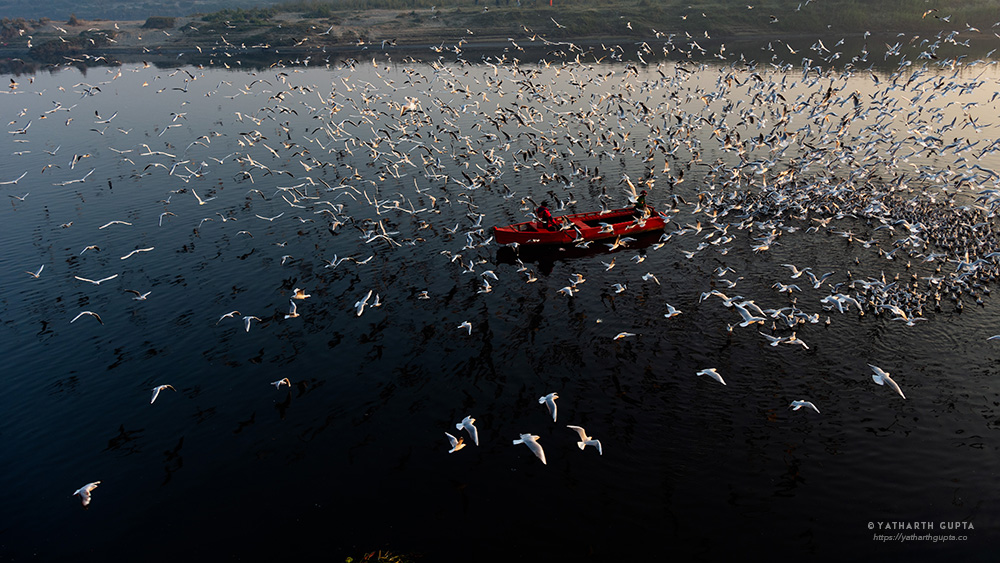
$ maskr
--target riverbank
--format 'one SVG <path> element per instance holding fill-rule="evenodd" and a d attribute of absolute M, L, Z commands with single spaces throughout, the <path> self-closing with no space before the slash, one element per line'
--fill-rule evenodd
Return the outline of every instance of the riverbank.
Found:
<path fill-rule="evenodd" d="M 904 7 L 903 11 L 871 10 L 860 16 L 852 2 L 831 2 L 795 8 L 788 2 L 776 2 L 777 13 L 748 6 L 666 5 L 653 8 L 641 2 L 588 7 L 583 5 L 559 6 L 505 4 L 419 8 L 408 10 L 379 8 L 335 10 L 315 4 L 246 10 L 231 10 L 185 17 L 151 17 L 145 20 L 112 21 L 108 20 L 5 20 L 0 58 L 42 64 L 140 58 L 162 62 L 170 58 L 218 56 L 221 63 L 239 53 L 280 53 L 305 56 L 314 52 L 342 52 L 396 49 L 428 49 L 442 54 L 471 46 L 499 46 L 513 52 L 533 48 L 556 50 L 580 44 L 626 45 L 647 43 L 663 53 L 675 47 L 703 55 L 724 42 L 755 39 L 780 40 L 805 35 L 860 36 L 871 28 L 888 37 L 897 33 L 949 38 L 956 43 L 985 35 L 973 26 L 958 24 L 955 15 L 941 16 Z"/>

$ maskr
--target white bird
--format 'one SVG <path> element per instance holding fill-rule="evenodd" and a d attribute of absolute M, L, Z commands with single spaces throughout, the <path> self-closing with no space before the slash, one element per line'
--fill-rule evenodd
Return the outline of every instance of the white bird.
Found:
<path fill-rule="evenodd" d="M 118 274 L 113 275 L 99 280 L 93 280 L 85 278 L 78 276 L 74 276 L 75 279 L 82 281 L 88 282 L 99 286 L 102 282 L 111 280 L 117 278 Z"/>
<path fill-rule="evenodd" d="M 537 441 L 540 436 L 528 434 L 520 434 L 520 439 L 513 440 L 513 445 L 524 444 L 541 460 L 543 464 L 547 464 L 546 461 L 544 452 L 541 446 Z"/>
<path fill-rule="evenodd" d="M 301 315 L 297 312 L 297 307 L 294 300 L 290 300 L 290 308 L 289 313 L 284 316 L 285 319 L 296 318 Z"/>
<path fill-rule="evenodd" d="M 803 400 L 796 400 L 791 402 L 790 407 L 794 410 L 798 410 L 804 407 L 813 409 L 815 412 L 820 413 L 819 409 L 815 406 L 812 402 Z"/>
<path fill-rule="evenodd" d="M 44 268 L 44 264 L 40 266 L 40 267 L 37 271 L 33 272 L 29 271 L 24 272 L 28 274 L 34 278 L 37 279 L 39 278 L 41 273 Z"/>
<path fill-rule="evenodd" d="M 195 196 L 197 200 L 199 205 L 204 205 L 208 202 L 215 199 L 215 197 L 210 197 L 206 199 L 202 199 L 195 191 L 193 188 L 191 191 L 194 196 Z"/>
<path fill-rule="evenodd" d="M 354 304 L 354 307 L 356 311 L 356 316 L 360 317 L 363 313 L 364 309 L 368 302 L 374 290 L 369 290 L 365 297 L 361 299 Z"/>
<path fill-rule="evenodd" d="M 741 304 L 735 304 L 735 306 L 744 320 L 740 324 L 741 327 L 745 327 L 755 323 L 763 324 L 765 320 L 763 317 L 755 316 L 746 308 Z"/>
<path fill-rule="evenodd" d="M 277 388 L 275 389 L 280 389 L 280 386 L 283 385 L 290 387 L 290 381 L 287 377 L 271 383 L 273 385 Z"/>
<path fill-rule="evenodd" d="M 613 339 L 613 340 L 617 340 L 628 337 L 637 335 L 635 333 L 625 332 L 619 332 Z"/>
<path fill-rule="evenodd" d="M 102 481 L 96 481 L 87 484 L 77 490 L 73 494 L 74 496 L 79 495 L 81 498 L 82 506 L 87 507 L 91 500 L 91 493 Z"/>
<path fill-rule="evenodd" d="M 557 407 L 554 401 L 559 398 L 557 393 L 553 392 L 539 398 L 538 403 L 546 405 L 555 423 L 557 416 Z"/>
<path fill-rule="evenodd" d="M 113 220 L 99 227 L 99 231 L 113 225 L 119 224 L 128 226 L 132 226 L 132 223 L 126 221 L 118 220 Z"/>
<path fill-rule="evenodd" d="M 466 329 L 469 336 L 470 335 L 471 335 L 472 330 L 472 326 L 471 322 L 467 321 L 465 321 L 456 327 L 459 329 Z"/>
<path fill-rule="evenodd" d="M 232 318 L 238 315 L 240 315 L 240 312 L 235 310 L 220 316 L 220 317 L 216 324 L 217 325 L 223 320 L 227 318 Z"/>
<path fill-rule="evenodd" d="M 255 316 L 244 316 L 243 318 L 245 325 L 245 332 L 249 332 L 251 326 L 251 322 L 252 320 L 256 320 L 261 323 L 261 319 Z"/>
<path fill-rule="evenodd" d="M 656 276 L 653 274 L 648 272 L 642 276 L 643 281 L 649 281 L 651 278 L 658 285 L 660 285 L 660 283 Z"/>
<path fill-rule="evenodd" d="M 104 325 L 104 324 L 101 318 L 97 313 L 90 311 L 82 311 L 75 317 L 71 321 L 72 324 L 74 322 L 84 315 L 89 315 L 95 318 L 100 324 Z"/>
<path fill-rule="evenodd" d="M 600 441 L 588 436 L 583 428 L 579 426 L 567 425 L 567 428 L 573 429 L 578 433 L 580 440 L 577 444 L 580 450 L 584 450 L 587 445 L 596 447 L 600 455 L 603 455 L 602 446 Z"/>
<path fill-rule="evenodd" d="M 627 286 L 623 284 L 617 283 L 616 283 L 612 285 L 612 287 L 615 291 L 616 294 L 619 294 L 627 290 Z"/>
<path fill-rule="evenodd" d="M 903 398 L 905 399 L 905 396 L 896 382 L 891 378 L 889 373 L 874 365 L 868 364 L 875 373 L 871 376 L 874 382 L 880 385 L 885 385 L 887 384 Z"/>
<path fill-rule="evenodd" d="M 675 316 L 679 315 L 683 312 L 673 306 L 668 303 L 667 306 L 667 313 L 663 314 L 667 318 L 671 318 Z"/>
<path fill-rule="evenodd" d="M 148 252 L 154 250 L 154 247 L 151 247 L 147 248 L 135 249 L 126 255 L 121 257 L 120 259 L 123 260 L 127 259 L 136 254 L 140 252 Z"/>
<path fill-rule="evenodd" d="M 469 433 L 470 437 L 475 445 L 479 446 L 478 433 L 477 429 L 474 425 L 475 419 L 470 416 L 466 416 L 461 422 L 456 424 L 456 428 L 459 430 L 465 429 Z"/>
<path fill-rule="evenodd" d="M 716 368 L 707 368 L 697 372 L 696 375 L 700 376 L 703 375 L 707 375 L 711 377 L 719 382 L 724 385 L 726 384 L 720 374 L 716 370 Z"/>
<path fill-rule="evenodd" d="M 446 435 L 452 448 L 448 453 L 453 453 L 465 447 L 464 440 L 463 438 L 457 438 L 449 433 L 445 432 L 445 436 Z"/>
<path fill-rule="evenodd" d="M 134 294 L 133 300 L 146 300 L 151 291 L 145 293 L 141 293 L 136 290 L 126 289 L 125 292 Z"/>
<path fill-rule="evenodd" d="M 572 297 L 574 292 L 574 291 L 578 291 L 572 286 L 566 286 L 562 288 L 556 293 L 567 295 L 565 296 L 569 297 Z"/>
<path fill-rule="evenodd" d="M 176 389 L 172 387 L 172 385 L 167 384 L 165 385 L 160 385 L 153 388 L 152 392 L 152 396 L 150 404 L 154 403 L 161 391 L 166 389 L 170 389 L 176 391 Z"/>
<path fill-rule="evenodd" d="M 298 300 L 303 300 L 312 296 L 310 294 L 306 294 L 304 290 L 297 288 L 293 289 L 293 294 L 292 298 Z"/>

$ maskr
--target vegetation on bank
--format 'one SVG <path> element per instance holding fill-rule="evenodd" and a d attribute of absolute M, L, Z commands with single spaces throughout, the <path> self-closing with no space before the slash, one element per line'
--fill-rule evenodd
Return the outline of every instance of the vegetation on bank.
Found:
<path fill-rule="evenodd" d="M 931 5 L 927 0 L 896 0 L 876 3 L 869 0 L 770 0 L 765 3 L 738 3 L 727 0 L 436 0 L 286 0 L 278 4 L 228 8 L 176 18 L 168 15 L 147 16 L 144 29 L 180 30 L 157 38 L 159 45 L 181 48 L 218 46 L 220 35 L 232 44 L 263 47 L 321 48 L 387 41 L 397 45 L 468 41 L 524 41 L 542 38 L 553 40 L 665 40 L 672 36 L 676 43 L 755 36 L 813 35 L 818 36 L 904 32 L 928 38 L 957 33 L 962 40 L 978 36 L 993 37 L 994 25 L 1000 26 L 1000 0 L 948 0 Z M 129 42 L 116 42 L 107 32 L 110 21 L 67 21 L 73 33 L 57 32 L 44 20 L 7 19 L 0 21 L 0 35 L 9 47 L 35 36 L 30 57 L 41 60 L 83 51 L 97 54 L 110 43 L 119 50 Z M 106 30 L 95 35 L 94 29 Z"/>
<path fill-rule="evenodd" d="M 405 555 L 396 554 L 389 552 L 377 551 L 379 552 L 370 552 L 357 559 L 350 557 L 346 558 L 345 563 L 413 563 L 414 559 Z"/>

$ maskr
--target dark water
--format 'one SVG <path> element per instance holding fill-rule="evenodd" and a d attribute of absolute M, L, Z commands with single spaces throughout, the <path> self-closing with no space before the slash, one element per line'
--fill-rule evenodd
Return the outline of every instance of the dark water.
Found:
<path fill-rule="evenodd" d="M 990 66 L 932 67 L 915 76 L 927 91 L 888 90 L 892 75 L 802 73 L 802 69 L 704 67 L 691 73 L 669 63 L 632 72 L 612 60 L 598 66 L 367 62 L 352 67 L 278 67 L 260 72 L 186 67 L 173 71 L 137 66 L 21 76 L 2 104 L 9 129 L 0 175 L 11 202 L 0 210 L 0 327 L 5 357 L 1 473 L 6 489 L 0 540 L 2 560 L 342 559 L 384 548 L 438 561 L 679 557 L 713 560 L 755 552 L 900 560 L 945 554 L 986 561 L 1000 543 L 996 486 L 998 413 L 997 306 L 989 296 L 957 313 L 950 302 L 912 327 L 885 315 L 827 312 L 819 301 L 834 290 L 791 279 L 788 263 L 834 273 L 830 283 L 950 271 L 953 263 L 879 257 L 905 234 L 876 229 L 871 217 L 842 216 L 815 233 L 813 220 L 783 213 L 761 218 L 789 228 L 769 251 L 751 251 L 765 228 L 739 229 L 737 214 L 715 220 L 734 240 L 696 251 L 714 230 L 697 194 L 731 191 L 710 168 L 742 169 L 744 190 L 769 182 L 806 150 L 792 140 L 786 154 L 773 138 L 741 159 L 721 148 L 726 129 L 750 137 L 794 130 L 806 142 L 827 147 L 831 157 L 798 166 L 803 177 L 843 183 L 863 165 L 847 163 L 833 124 L 853 110 L 850 95 L 898 100 L 850 126 L 865 139 L 864 123 L 883 125 L 870 168 L 890 183 L 901 175 L 939 195 L 941 185 L 919 174 L 958 168 L 958 156 L 993 170 L 997 157 L 980 151 L 994 141 L 996 71 Z M 568 210 L 598 210 L 604 189 L 613 207 L 628 205 L 621 178 L 642 179 L 648 167 L 657 171 L 649 201 L 664 210 L 679 196 L 667 233 L 699 222 L 705 229 L 620 250 L 553 251 L 522 257 L 539 281 L 529 284 L 481 228 L 524 220 L 534 201 L 577 200 Z M 791 302 L 771 286 L 798 281 L 795 306 L 822 321 L 795 329 L 807 346 L 769 346 L 756 327 L 726 329 L 742 319 L 718 298 L 698 299 L 712 288 L 777 309 Z M 875 541 L 878 524 L 931 521 L 930 535 L 966 535 L 962 541 Z M 980 145 L 912 155 L 918 140 L 967 115 L 971 126 L 946 134 Z M 449 455 L 446 436 L 466 414 L 476 418 L 481 443 Z M 815 104 L 832 84 L 838 97 L 823 113 L 800 107 L 787 125 L 778 126 L 782 105 Z M 996 179 L 965 167 L 974 177 L 955 201 L 970 202 Z M 892 373 L 907 399 L 871 382 L 869 362 Z M 548 465 L 512 441 L 524 432 L 539 435 Z M 583 426 L 604 448 L 579 451 L 569 424 Z M 383 303 L 356 316 L 354 304 L 371 289 Z M 87 511 L 72 491 L 100 479 Z M 965 85 L 926 101 L 937 78 Z M 683 133 L 678 150 L 659 152 L 655 139 Z M 285 319 L 295 287 L 312 295 L 296 304 L 301 317 Z M 879 241 L 868 249 L 833 233 L 834 228 Z M 571 299 L 557 293 L 578 272 L 586 279 Z M 558 423 L 537 398 L 557 391 Z M 732 267 L 736 288 L 724 288 L 715 268 Z M 741 85 L 712 100 L 728 73 Z M 788 408 L 799 398 L 813 401 L 822 413 Z M 714 366 L 728 385 L 694 374 Z M 421 111 L 400 113 L 408 95 L 419 99 Z M 496 272 L 489 292 L 481 293 L 486 269 Z M 169 388 L 151 405 L 151 389 L 163 383 Z M 666 319 L 667 302 L 684 312 Z M 905 117 L 926 103 L 926 117 Z M 126 289 L 152 293 L 139 302 Z M 243 315 L 261 318 L 244 331 Z"/>

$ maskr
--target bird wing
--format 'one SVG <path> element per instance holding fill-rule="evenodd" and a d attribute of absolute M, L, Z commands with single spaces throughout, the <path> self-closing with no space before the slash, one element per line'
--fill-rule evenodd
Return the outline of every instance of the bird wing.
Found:
<path fill-rule="evenodd" d="M 538 436 L 531 436 L 529 440 L 525 440 L 524 442 L 535 455 L 541 460 L 543 464 L 547 464 L 544 451 L 541 446 L 537 441 Z"/>
<path fill-rule="evenodd" d="M 570 425 L 567 425 L 567 427 L 576 431 L 580 438 L 580 440 L 585 442 L 590 438 L 586 434 L 584 429 L 582 427 Z"/>

